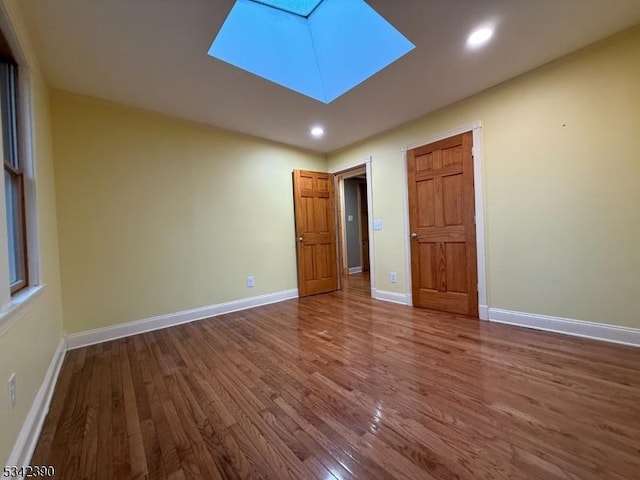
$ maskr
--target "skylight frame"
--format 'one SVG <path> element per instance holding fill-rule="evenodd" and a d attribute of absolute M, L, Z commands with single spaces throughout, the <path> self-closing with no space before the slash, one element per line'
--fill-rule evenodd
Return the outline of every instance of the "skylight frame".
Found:
<path fill-rule="evenodd" d="M 329 104 L 371 77 L 377 74 L 414 49 L 415 45 L 363 0 L 320 0 L 310 16 L 306 17 L 273 7 L 259 0 L 237 0 L 214 40 L 208 52 L 210 56 L 325 104 Z"/>
<path fill-rule="evenodd" d="M 284 12 L 308 19 L 324 0 L 309 0 L 305 2 L 305 0 L 301 0 L 303 2 L 309 4 L 305 9 L 300 8 L 296 9 L 292 8 L 288 8 L 283 5 L 277 5 L 284 0 L 250 0 L 256 3 Z M 288 0 L 294 2 L 300 0 Z"/>

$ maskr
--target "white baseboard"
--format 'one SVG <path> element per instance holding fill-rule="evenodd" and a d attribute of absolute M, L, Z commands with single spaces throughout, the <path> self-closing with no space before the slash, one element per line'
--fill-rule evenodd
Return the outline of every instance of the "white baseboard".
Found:
<path fill-rule="evenodd" d="M 361 273 L 362 273 L 363 270 L 361 266 L 356 267 L 352 267 L 348 269 L 348 271 L 349 275 Z"/>
<path fill-rule="evenodd" d="M 50 404 L 60 370 L 67 350 L 67 346 L 65 338 L 61 338 L 58 346 L 52 358 L 42 384 L 36 395 L 18 436 L 6 465 L 21 467 L 29 465 L 42 429 L 44 421 L 49 410 Z"/>
<path fill-rule="evenodd" d="M 219 304 L 168 314 L 116 325 L 67 335 L 68 349 L 74 349 L 165 328 L 208 318 L 220 315 L 292 299 L 298 298 L 298 289 L 293 289 Z"/>
<path fill-rule="evenodd" d="M 378 290 L 376 289 L 372 289 L 372 298 L 393 303 L 404 305 L 410 305 L 411 300 L 411 296 L 407 294 L 398 293 Z"/>
<path fill-rule="evenodd" d="M 489 307 L 486 305 L 479 305 L 479 318 L 486 321 L 489 320 Z"/>
<path fill-rule="evenodd" d="M 558 333 L 633 346 L 640 347 L 640 329 L 563 318 L 498 309 L 489 308 L 489 321 Z"/>

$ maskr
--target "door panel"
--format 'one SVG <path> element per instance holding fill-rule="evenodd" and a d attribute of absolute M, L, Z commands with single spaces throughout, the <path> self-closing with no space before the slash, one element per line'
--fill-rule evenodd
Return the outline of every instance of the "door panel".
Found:
<path fill-rule="evenodd" d="M 474 316 L 478 316 L 474 189 L 473 178 L 472 133 L 470 132 L 410 150 L 407 154 L 411 240 L 413 302 L 415 306 Z"/>
<path fill-rule="evenodd" d="M 437 283 L 437 243 L 420 242 L 418 246 L 419 251 L 418 254 L 422 260 L 419 265 L 420 271 L 419 277 L 415 280 L 419 282 L 419 288 L 433 291 L 437 291 L 438 288 Z"/>
<path fill-rule="evenodd" d="M 465 243 L 445 243 L 445 255 L 446 287 L 448 292 L 467 293 L 466 270 L 466 247 Z"/>
<path fill-rule="evenodd" d="M 338 288 L 338 282 L 336 260 L 335 212 L 333 180 L 332 174 L 295 170 L 293 176 L 297 253 L 299 296 L 304 296 L 333 291 Z"/>
<path fill-rule="evenodd" d="M 444 225 L 459 225 L 463 224 L 463 191 L 462 174 L 443 177 L 443 199 Z"/>
<path fill-rule="evenodd" d="M 435 204 L 436 194 L 435 179 L 428 179 L 417 184 L 418 204 L 422 206 L 418 211 L 418 225 L 421 227 L 431 227 L 435 226 Z"/>

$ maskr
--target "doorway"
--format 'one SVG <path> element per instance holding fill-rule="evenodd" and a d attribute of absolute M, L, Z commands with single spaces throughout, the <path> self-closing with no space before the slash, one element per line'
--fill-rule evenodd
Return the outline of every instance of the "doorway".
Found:
<path fill-rule="evenodd" d="M 298 170 L 292 172 L 293 182 L 294 209 L 296 236 L 298 287 L 300 297 L 330 292 L 338 289 L 339 279 L 337 267 L 336 244 L 334 180 L 333 175 L 327 173 Z"/>
<path fill-rule="evenodd" d="M 329 173 L 294 170 L 292 174 L 293 180 L 294 212 L 295 221 L 298 287 L 300 297 L 330 292 L 337 289 L 348 288 L 355 288 L 370 298 L 375 290 L 375 256 L 373 238 L 372 188 L 371 183 L 372 176 L 371 157 L 365 159 L 344 164 L 331 169 Z M 349 222 L 349 217 L 345 217 L 344 192 L 344 179 L 355 178 L 358 184 L 356 209 L 351 223 L 357 224 L 359 228 L 358 235 L 360 264 L 354 267 L 350 276 L 346 259 L 346 232 L 344 224 Z"/>
<path fill-rule="evenodd" d="M 343 288 L 356 289 L 371 295 L 371 252 L 370 215 L 369 180 L 366 166 L 359 166 L 336 175 L 336 189 L 337 193 L 339 270 Z"/>

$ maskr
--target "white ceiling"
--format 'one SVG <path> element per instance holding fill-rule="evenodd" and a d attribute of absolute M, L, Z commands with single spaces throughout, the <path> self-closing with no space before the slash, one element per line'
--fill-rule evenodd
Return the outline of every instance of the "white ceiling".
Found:
<path fill-rule="evenodd" d="M 640 0 L 368 0 L 369 4 L 411 40 L 417 49 L 327 106 L 209 57 L 206 52 L 235 1 L 228 0 L 21 0 L 21 6 L 46 76 L 52 87 L 197 121 L 320 152 L 330 152 L 393 127 L 478 92 L 640 22 Z M 466 37 L 473 28 L 487 21 L 499 23 L 494 40 L 484 49 L 472 52 L 465 48 Z M 322 140 L 310 138 L 308 131 L 311 124 L 323 124 L 328 132 Z"/>

